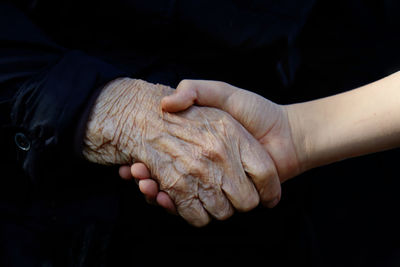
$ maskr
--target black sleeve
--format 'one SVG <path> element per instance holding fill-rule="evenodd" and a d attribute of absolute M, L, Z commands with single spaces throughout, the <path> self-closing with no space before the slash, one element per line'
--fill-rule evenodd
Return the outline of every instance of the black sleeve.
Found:
<path fill-rule="evenodd" d="M 0 3 L 0 107 L 1 141 L 2 147 L 12 147 L 18 152 L 9 154 L 18 158 L 19 165 L 29 177 L 35 180 L 40 176 L 46 164 L 50 164 L 56 160 L 66 160 L 66 155 L 73 156 L 74 136 L 78 125 L 82 120 L 82 113 L 87 115 L 88 105 L 102 86 L 109 81 L 124 75 L 123 72 L 108 64 L 81 51 L 69 50 L 59 46 L 50 40 L 17 8 L 8 4 Z M 3 151 L 3 156 L 10 151 Z"/>

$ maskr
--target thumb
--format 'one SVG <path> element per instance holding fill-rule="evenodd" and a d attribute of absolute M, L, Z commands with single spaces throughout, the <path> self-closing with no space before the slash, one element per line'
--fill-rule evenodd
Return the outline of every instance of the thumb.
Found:
<path fill-rule="evenodd" d="M 194 104 L 197 98 L 197 95 L 195 87 L 191 86 L 181 86 L 182 82 L 181 82 L 176 89 L 174 93 L 174 94 L 164 97 L 161 101 L 161 105 L 163 110 L 169 112 L 175 112 L 182 111 L 188 108 Z"/>
<path fill-rule="evenodd" d="M 188 108 L 194 104 L 219 108 L 224 109 L 225 104 L 230 95 L 237 89 L 232 86 L 226 86 L 226 84 L 222 82 L 213 81 L 195 80 L 184 80 L 180 82 L 175 91 L 172 95 L 164 97 L 161 102 L 162 108 L 164 111 L 171 112 L 175 112 L 182 111 Z"/>

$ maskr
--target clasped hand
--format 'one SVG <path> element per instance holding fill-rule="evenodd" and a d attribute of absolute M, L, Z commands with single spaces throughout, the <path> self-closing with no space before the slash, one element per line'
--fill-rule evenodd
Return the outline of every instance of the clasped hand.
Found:
<path fill-rule="evenodd" d="M 150 197 L 157 199 L 162 206 L 176 209 L 179 214 L 192 225 L 199 226 L 205 225 L 211 220 L 210 216 L 220 220 L 230 217 L 235 210 L 246 211 L 253 209 L 261 201 L 265 206 L 274 207 L 280 199 L 280 183 L 299 172 L 295 149 L 291 140 L 289 123 L 284 108 L 256 95 L 221 82 L 197 81 L 182 81 L 176 91 L 166 86 L 150 84 L 144 81 L 125 78 L 116 80 L 106 86 L 97 100 L 89 121 L 85 142 L 84 154 L 90 161 L 103 164 L 132 164 L 132 173 L 139 178 L 150 178 L 153 180 L 142 180 L 141 190 Z M 125 167 L 120 169 L 121 176 L 128 178 Z"/>

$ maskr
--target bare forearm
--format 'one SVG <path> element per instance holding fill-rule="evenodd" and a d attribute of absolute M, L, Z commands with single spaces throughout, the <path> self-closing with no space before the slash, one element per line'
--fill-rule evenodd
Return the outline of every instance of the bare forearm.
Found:
<path fill-rule="evenodd" d="M 301 160 L 304 170 L 327 164 L 348 158 L 376 152 L 400 146 L 400 72 L 396 73 L 378 81 L 348 92 L 313 101 L 286 106 L 292 127 L 301 156 Z"/>

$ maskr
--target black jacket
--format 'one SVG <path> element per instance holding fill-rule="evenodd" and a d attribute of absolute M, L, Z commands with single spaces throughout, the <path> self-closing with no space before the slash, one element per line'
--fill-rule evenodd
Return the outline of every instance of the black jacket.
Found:
<path fill-rule="evenodd" d="M 320 1 L 309 0 L 299 1 L 158 1 L 21 1 L 0 2 L 0 86 L 1 166 L 4 172 L 1 176 L 1 262 L 6 266 L 122 266 L 132 263 L 141 264 L 144 256 L 163 255 L 157 262 L 172 253 L 176 256 L 185 251 L 186 257 L 194 257 L 199 253 L 205 262 L 215 255 L 233 254 L 240 259 L 253 257 L 255 252 L 270 251 L 265 256 L 266 263 L 294 261 L 309 263 L 321 259 L 312 255 L 320 249 L 311 211 L 310 180 L 288 184 L 281 206 L 273 211 L 258 209 L 247 215 L 236 215 L 226 222 L 215 222 L 205 229 L 193 229 L 180 220 L 146 204 L 133 184 L 118 180 L 117 169 L 87 163 L 80 156 L 80 146 L 90 108 L 103 85 L 114 78 L 125 76 L 176 86 L 181 79 L 190 78 L 222 80 L 258 93 L 280 103 L 291 103 L 310 99 L 350 89 L 395 71 L 398 64 L 398 24 L 396 11 L 400 11 L 397 1 Z M 144 249 L 143 245 L 152 247 L 154 238 L 168 239 L 170 246 L 162 251 L 158 248 Z M 221 263 L 234 257 L 213 261 Z"/>

